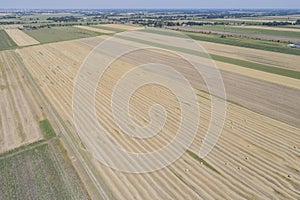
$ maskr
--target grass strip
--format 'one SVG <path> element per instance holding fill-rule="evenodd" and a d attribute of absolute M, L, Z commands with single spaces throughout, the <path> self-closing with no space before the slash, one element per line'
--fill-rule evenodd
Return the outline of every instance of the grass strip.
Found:
<path fill-rule="evenodd" d="M 221 175 L 222 174 L 218 171 L 211 165 L 203 159 L 201 158 L 196 154 L 189 150 L 185 151 L 187 152 L 189 156 L 190 156 L 196 160 L 200 163 L 201 163 L 210 169 L 217 173 Z"/>
<path fill-rule="evenodd" d="M 0 50 L 7 50 L 14 49 L 18 48 L 18 46 L 10 37 L 4 30 L 0 30 Z"/>
<path fill-rule="evenodd" d="M 39 122 L 39 126 L 42 133 L 45 139 L 49 139 L 52 138 L 56 136 L 55 132 L 48 119 L 44 120 L 43 120 Z"/>
<path fill-rule="evenodd" d="M 4 152 L 0 154 L 0 160 L 4 158 L 13 154 L 14 154 L 18 155 L 17 154 L 25 151 L 40 145 L 46 142 L 45 140 L 41 140 L 28 144 L 26 144 L 11 150 Z"/>

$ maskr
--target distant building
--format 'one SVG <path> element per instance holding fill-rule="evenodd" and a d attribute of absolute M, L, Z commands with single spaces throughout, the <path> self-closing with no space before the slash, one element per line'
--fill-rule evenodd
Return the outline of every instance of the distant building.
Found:
<path fill-rule="evenodd" d="M 300 48 L 300 43 L 297 43 L 293 44 L 289 44 L 288 46 L 292 48 Z"/>

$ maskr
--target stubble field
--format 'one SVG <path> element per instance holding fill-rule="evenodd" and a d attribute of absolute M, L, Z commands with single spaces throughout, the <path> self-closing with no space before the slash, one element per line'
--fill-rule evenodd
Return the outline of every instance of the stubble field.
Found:
<path fill-rule="evenodd" d="M 200 41 L 199 44 L 201 45 L 211 54 L 219 55 L 227 57 L 254 62 L 278 67 L 300 71 L 300 68 L 298 64 L 299 62 L 299 56 L 279 53 L 260 50 L 233 46 L 220 44 L 209 42 Z"/>
<path fill-rule="evenodd" d="M 74 27 L 86 30 L 97 32 L 105 34 L 111 34 L 116 32 L 113 31 L 106 30 L 98 28 L 97 28 L 86 26 L 74 26 Z"/>
<path fill-rule="evenodd" d="M 300 179 L 299 168 L 300 156 L 299 135 L 300 131 L 299 127 L 289 125 L 245 108 L 238 104 L 254 108 L 267 107 L 262 113 L 274 116 L 267 110 L 273 110 L 272 106 L 282 105 L 284 110 L 280 110 L 275 116 L 282 114 L 281 118 L 297 124 L 298 117 L 296 107 L 299 97 L 299 90 L 260 80 L 227 71 L 223 73 L 225 81 L 225 86 L 229 93 L 229 98 L 236 103 L 228 102 L 227 115 L 224 129 L 218 143 L 209 156 L 202 160 L 197 156 L 199 148 L 203 143 L 204 134 L 207 129 L 210 118 L 210 96 L 195 85 L 201 107 L 198 134 L 189 150 L 179 159 L 171 165 L 163 169 L 148 174 L 134 174 L 124 173 L 111 169 L 91 158 L 100 175 L 116 199 L 212 199 L 224 198 L 229 199 L 243 198 L 247 199 L 282 198 L 295 198 L 299 197 Z M 180 69 L 183 65 L 177 59 L 154 51 L 141 51 L 136 54 L 130 54 L 115 62 L 97 87 L 96 105 L 98 120 L 105 125 L 106 135 L 126 149 L 135 152 L 140 152 L 158 149 L 170 141 L 173 137 L 177 127 L 179 116 L 177 99 L 164 87 L 142 87 L 134 96 L 131 101 L 130 112 L 139 124 L 147 124 L 149 118 L 147 111 L 151 105 L 158 103 L 164 106 L 168 114 L 168 121 L 157 138 L 146 140 L 133 140 L 122 132 L 114 122 L 112 117 L 110 101 L 112 88 L 123 73 L 133 68 L 136 63 L 148 61 L 158 61 L 174 65 L 174 68 Z M 79 68 L 83 61 L 99 38 L 95 38 L 93 43 L 91 39 L 76 41 L 64 42 L 21 49 L 17 51 L 21 56 L 26 66 L 47 97 L 61 116 L 80 143 L 80 137 L 76 135 L 72 117 L 72 100 L 73 84 Z M 276 93 L 280 89 L 286 92 L 285 97 L 274 95 L 272 104 L 268 103 L 269 93 Z M 151 71 L 144 71 L 156 77 L 167 75 L 166 73 L 157 74 Z M 187 77 L 193 77 L 192 71 L 185 71 Z M 257 90 L 258 86 L 260 93 L 252 93 L 253 89 Z M 247 97 L 252 97 L 247 102 Z M 123 88 L 125 93 L 127 88 Z M 159 96 L 156 91 L 160 91 Z M 264 91 L 269 91 L 265 95 Z M 291 98 L 295 99 L 289 102 Z M 151 163 L 142 163 L 146 165 Z"/>
<path fill-rule="evenodd" d="M 32 45 L 39 44 L 39 42 L 26 34 L 22 31 L 18 29 L 5 29 L 5 30 L 7 33 L 14 41 L 18 46 L 27 46 Z"/>
<path fill-rule="evenodd" d="M 45 119 L 43 112 L 41 103 L 32 91 L 27 80 L 22 70 L 22 64 L 16 53 L 12 51 L 6 51 L 0 53 L 0 99 L 1 116 L 0 119 L 0 153 L 6 151 L 13 149 L 21 145 L 28 144 L 41 139 L 42 135 L 39 126 L 39 121 Z"/>
<path fill-rule="evenodd" d="M 127 30 L 136 30 L 143 29 L 143 27 L 139 27 L 134 25 L 118 24 L 107 24 L 103 25 L 99 25 L 101 28 L 101 26 L 113 28 Z"/>

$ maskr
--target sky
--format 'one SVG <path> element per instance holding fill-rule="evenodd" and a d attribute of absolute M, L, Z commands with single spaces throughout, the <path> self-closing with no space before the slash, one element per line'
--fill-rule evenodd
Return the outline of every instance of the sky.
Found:
<path fill-rule="evenodd" d="M 97 9 L 114 8 L 200 8 L 198 9 L 205 8 L 291 8 L 300 9 L 300 0 L 0 0 L 0 9 L 15 8 L 52 8 L 56 9 L 63 8 L 93 8 Z"/>

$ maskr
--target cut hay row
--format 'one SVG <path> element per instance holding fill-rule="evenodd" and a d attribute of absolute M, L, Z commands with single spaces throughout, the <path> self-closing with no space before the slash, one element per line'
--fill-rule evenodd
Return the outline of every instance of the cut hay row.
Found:
<path fill-rule="evenodd" d="M 37 100 L 29 87 L 28 83 L 21 69 L 20 64 L 14 52 L 3 52 L 0 54 L 1 80 L 1 88 L 0 92 L 1 98 L 1 104 L 0 108 L 1 110 L 0 127 L 1 143 L 4 144 L 0 146 L 0 152 L 2 152 L 13 149 L 24 144 L 31 143 L 42 138 L 39 127 L 38 122 L 44 118 L 39 104 Z"/>
<path fill-rule="evenodd" d="M 7 33 L 13 40 L 18 46 L 27 46 L 37 44 L 39 44 L 39 42 L 22 31 L 18 29 L 5 29 L 5 30 Z"/>
<path fill-rule="evenodd" d="M 74 27 L 87 30 L 97 32 L 107 34 L 111 34 L 116 32 L 112 31 L 111 31 L 98 28 L 95 28 L 87 26 L 74 26 Z"/>
<path fill-rule="evenodd" d="M 209 156 L 205 160 L 212 168 L 188 154 L 185 154 L 173 164 L 156 172 L 145 174 L 132 174 L 119 172 L 111 169 L 95 161 L 95 165 L 105 181 L 117 199 L 200 199 L 216 199 L 221 198 L 236 199 L 241 198 L 248 199 L 255 198 L 259 199 L 268 198 L 297 198 L 299 191 L 300 180 L 297 163 L 299 163 L 299 145 L 295 142 L 300 140 L 299 129 L 250 111 L 234 104 L 229 104 L 227 111 L 228 115 L 223 132 L 217 145 Z M 164 88 L 158 88 L 144 87 L 132 98 L 130 111 L 138 123 L 142 124 L 147 123 L 149 117 L 147 112 L 150 106 L 157 102 L 163 105 L 169 114 L 167 122 L 161 133 L 157 137 L 145 140 L 133 140 L 122 132 L 113 121 L 111 113 L 110 97 L 112 87 L 121 75 L 143 59 L 157 55 L 152 52 L 143 52 L 138 55 L 129 55 L 124 59 L 115 62 L 103 80 L 99 84 L 96 97 L 97 116 L 108 132 L 107 136 L 120 144 L 123 148 L 137 152 L 142 152 L 161 148 L 173 137 L 178 125 L 179 113 L 174 112 L 178 107 L 176 100 L 169 91 Z M 18 50 L 30 72 L 40 85 L 49 100 L 67 123 L 72 129 L 72 96 L 74 79 L 83 60 L 91 48 L 81 42 L 65 42 L 56 44 L 33 47 Z M 201 112 L 200 125 L 197 136 L 190 150 L 197 155 L 210 119 L 210 105 L 209 96 L 202 92 L 198 92 Z M 164 62 L 176 63 L 175 60 L 168 60 Z M 159 74 L 151 74 L 154 76 L 162 76 Z M 161 90 L 158 96 L 156 90 Z M 159 59 L 157 56 L 152 59 Z M 86 123 L 90 122 L 86 118 Z M 146 162 L 141 164 L 151 164 Z"/>

